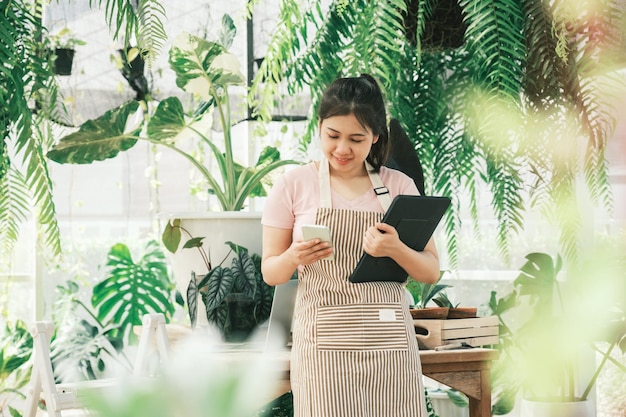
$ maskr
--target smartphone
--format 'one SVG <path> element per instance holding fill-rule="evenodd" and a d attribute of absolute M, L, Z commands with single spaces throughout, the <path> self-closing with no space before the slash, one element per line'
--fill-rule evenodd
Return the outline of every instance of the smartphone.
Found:
<path fill-rule="evenodd" d="M 334 249 L 331 236 L 329 227 L 322 225 L 303 225 L 302 228 L 303 240 L 308 241 L 317 238 L 324 242 L 329 242 L 333 249 L 333 253 L 327 257 L 322 260 L 334 260 Z"/>

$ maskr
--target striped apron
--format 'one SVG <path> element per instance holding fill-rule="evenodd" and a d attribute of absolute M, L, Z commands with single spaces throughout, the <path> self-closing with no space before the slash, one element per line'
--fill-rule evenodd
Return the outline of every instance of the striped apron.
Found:
<path fill-rule="evenodd" d="M 350 283 L 348 279 L 362 253 L 363 237 L 367 228 L 382 219 L 382 213 L 335 209 L 331 208 L 330 183 L 328 161 L 323 157 L 319 169 L 321 202 L 316 214 L 316 224 L 329 225 L 335 248 L 335 261 L 322 260 L 307 266 L 300 272 L 293 328 L 293 345 L 291 363 L 291 384 L 294 402 L 294 417 L 426 417 L 421 368 L 416 337 L 403 284 L 395 282 Z M 367 168 L 374 188 L 384 187 L 378 174 Z M 390 203 L 389 193 L 378 196 L 385 211 Z"/>

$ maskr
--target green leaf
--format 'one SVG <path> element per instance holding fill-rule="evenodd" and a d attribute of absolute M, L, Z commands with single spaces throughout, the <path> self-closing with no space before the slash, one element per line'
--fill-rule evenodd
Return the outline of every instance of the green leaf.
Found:
<path fill-rule="evenodd" d="M 241 292 L 254 299 L 256 295 L 257 287 L 257 281 L 256 268 L 247 250 L 238 252 L 237 256 L 232 259 L 232 264 L 231 269 L 235 278 L 234 289 L 237 292 Z"/>
<path fill-rule="evenodd" d="M 202 239 L 203 241 L 204 237 L 195 237 L 190 239 L 184 244 L 183 248 L 194 248 L 198 247 L 198 248 L 203 246 Z"/>
<path fill-rule="evenodd" d="M 61 163 L 86 164 L 115 157 L 118 153 L 126 150 L 135 145 L 142 127 L 142 119 L 138 113 L 139 105 L 137 101 L 132 100 L 115 109 L 107 111 L 104 115 L 96 119 L 85 122 L 78 131 L 64 137 L 47 153 L 47 157 L 54 161 Z"/>
<path fill-rule="evenodd" d="M 170 97 L 161 101 L 147 124 L 147 133 L 148 137 L 157 142 L 172 143 L 174 138 L 187 127 L 185 120 L 184 110 L 181 101 L 176 97 Z M 168 141 L 165 139 L 172 139 Z"/>
<path fill-rule="evenodd" d="M 447 390 L 446 391 L 447 395 L 450 400 L 458 407 L 468 407 L 469 403 L 469 401 L 466 395 L 461 392 L 457 390 L 451 389 Z"/>
<path fill-rule="evenodd" d="M 136 264 L 133 260 L 129 249 L 125 244 L 118 243 L 111 248 L 107 258 L 108 276 L 94 286 L 92 297 L 92 304 L 97 310 L 98 319 L 102 322 L 116 323 L 119 327 L 111 332 L 113 336 L 127 339 L 134 343 L 136 337 L 132 331 L 132 326 L 141 325 L 143 315 L 150 313 L 162 313 L 168 318 L 174 313 L 174 305 L 172 301 L 172 290 L 174 286 L 169 279 L 165 258 L 156 241 L 149 241 L 146 247 L 146 252 Z"/>
<path fill-rule="evenodd" d="M 224 14 L 222 18 L 222 26 L 221 31 L 218 37 L 220 44 L 226 49 L 230 49 L 237 32 L 236 27 L 232 18 L 228 14 Z"/>
<path fill-rule="evenodd" d="M 223 268 L 219 266 L 212 269 L 201 281 L 198 285 L 202 295 L 202 299 L 205 305 L 206 311 L 210 311 L 218 308 L 227 295 L 230 293 L 233 287 L 235 278 L 232 272 L 229 268 Z"/>
<path fill-rule="evenodd" d="M 164 245 L 169 252 L 174 253 L 177 251 L 181 240 L 180 219 L 173 219 L 172 221 L 168 221 L 166 225 L 162 234 L 161 240 Z"/>
<path fill-rule="evenodd" d="M 198 309 L 198 298 L 199 292 L 198 285 L 195 272 L 192 272 L 191 278 L 187 288 L 187 296 L 188 312 L 190 319 L 190 323 L 192 328 L 196 328 Z"/>
<path fill-rule="evenodd" d="M 233 56 L 227 53 L 225 48 L 221 45 L 187 33 L 181 33 L 174 41 L 169 53 L 169 65 L 176 74 L 176 85 L 189 93 L 195 93 L 206 99 L 217 94 L 216 88 L 242 84 L 245 80 L 239 69 L 239 64 Z"/>

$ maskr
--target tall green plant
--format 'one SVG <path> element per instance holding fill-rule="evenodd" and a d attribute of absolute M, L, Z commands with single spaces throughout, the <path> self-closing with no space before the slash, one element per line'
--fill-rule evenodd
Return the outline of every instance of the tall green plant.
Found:
<path fill-rule="evenodd" d="M 60 236 L 53 197 L 53 185 L 48 172 L 48 161 L 45 156 L 53 141 L 51 121 L 60 121 L 68 119 L 63 105 L 58 99 L 59 93 L 51 58 L 42 47 L 48 30 L 42 24 L 43 11 L 48 2 L 43 0 L 12 0 L 0 2 L 0 86 L 0 98 L 5 110 L 0 115 L 0 247 L 3 253 L 10 253 L 19 237 L 23 225 L 31 215 L 35 218 L 42 240 L 55 256 L 61 253 Z M 150 62 L 155 58 L 167 37 L 163 27 L 165 11 L 159 0 L 89 0 L 89 7 L 105 8 L 106 22 L 113 31 L 114 39 L 123 38 L 125 45 L 135 40 Z"/>
<path fill-rule="evenodd" d="M 281 160 L 279 151 L 270 145 L 264 148 L 253 166 L 246 167 L 236 161 L 233 151 L 236 146 L 233 142 L 229 87 L 243 84 L 244 78 L 239 69 L 237 58 L 227 51 L 235 36 L 236 29 L 231 18 L 226 14 L 223 19 L 223 30 L 218 42 L 208 41 L 187 33 L 179 35 L 169 51 L 169 65 L 176 75 L 176 85 L 191 97 L 201 97 L 193 109 L 185 109 L 180 99 L 176 95 L 160 101 L 154 110 L 145 111 L 144 106 L 153 107 L 154 103 L 144 103 L 143 107 L 136 101 L 132 100 L 108 111 L 99 118 L 85 122 L 78 131 L 64 137 L 46 154 L 49 158 L 60 163 L 86 164 L 113 157 L 135 145 L 140 140 L 164 146 L 180 154 L 196 168 L 208 185 L 208 191 L 215 195 L 223 211 L 237 211 L 243 208 L 248 198 L 266 195 L 265 186 L 271 173 L 283 166 L 298 163 L 292 160 Z M 208 148 L 219 170 L 219 175 L 215 175 L 203 160 L 186 149 L 185 143 L 191 137 L 199 146 Z M 224 145 L 212 137 L 210 125 L 214 113 L 216 114 Z M 137 117 L 138 113 L 144 117 Z"/>
<path fill-rule="evenodd" d="M 51 143 L 48 120 L 58 118 L 57 101 L 58 90 L 51 62 L 42 47 L 41 40 L 45 30 L 41 24 L 43 1 L 17 0 L 0 2 L 0 71 L 0 98 L 4 109 L 0 114 L 0 247 L 3 253 L 10 253 L 20 234 L 21 227 L 32 214 L 42 232 L 43 240 L 55 255 L 61 253 L 59 231 L 55 216 L 56 210 L 52 195 L 53 186 L 48 173 L 48 162 L 44 155 Z"/>
<path fill-rule="evenodd" d="M 571 258 L 577 254 L 581 212 L 570 209 L 577 200 L 577 178 L 582 174 L 595 203 L 610 207 L 612 199 L 606 176 L 605 147 L 614 126 L 611 101 L 623 88 L 614 71 L 614 52 L 618 51 L 624 9 L 619 1 L 575 2 L 560 0 L 459 0 L 464 42 L 458 48 L 430 44 L 432 21 L 448 18 L 437 13 L 460 13 L 454 6 L 442 11 L 436 0 L 352 1 L 332 1 L 326 10 L 321 0 L 304 4 L 295 0 L 281 0 L 277 25 L 251 89 L 250 97 L 255 100 L 257 117 L 268 121 L 280 84 L 286 84 L 290 94 L 308 89 L 312 98 L 311 119 L 302 145 L 310 141 L 316 126 L 315 110 L 322 91 L 336 77 L 371 73 L 383 83 L 390 103 L 390 114 L 401 122 L 413 142 L 425 172 L 428 193 L 453 197 L 453 208 L 446 217 L 445 224 L 452 263 L 456 263 L 461 204 L 459 190 L 466 190 L 472 199 L 467 203 L 475 222 L 478 218 L 478 188 L 485 184 L 491 195 L 491 208 L 497 220 L 497 240 L 504 258 L 508 259 L 511 238 L 523 227 L 525 209 L 532 204 L 539 207 L 560 226 L 564 254 Z"/>

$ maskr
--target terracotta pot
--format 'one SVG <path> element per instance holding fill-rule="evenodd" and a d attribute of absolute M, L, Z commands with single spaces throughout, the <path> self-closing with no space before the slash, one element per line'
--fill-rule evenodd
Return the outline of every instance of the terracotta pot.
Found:
<path fill-rule="evenodd" d="M 449 307 L 427 307 L 425 308 L 411 309 L 410 311 L 413 319 L 444 319 L 448 317 Z"/>
<path fill-rule="evenodd" d="M 450 319 L 473 318 L 477 317 L 477 307 L 456 307 L 454 308 L 450 308 L 448 314 L 447 318 Z"/>

